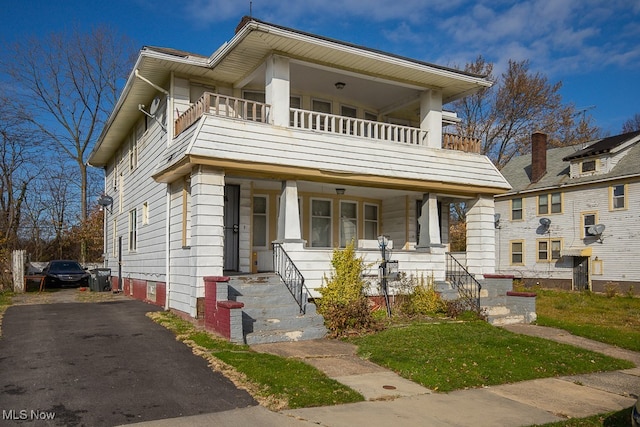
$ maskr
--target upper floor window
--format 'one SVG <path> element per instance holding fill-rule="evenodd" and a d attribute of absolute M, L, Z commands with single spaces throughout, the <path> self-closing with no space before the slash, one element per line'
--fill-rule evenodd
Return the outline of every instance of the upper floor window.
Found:
<path fill-rule="evenodd" d="M 626 184 L 621 184 L 619 185 L 615 185 L 610 188 L 611 201 L 610 205 L 612 210 L 621 209 L 626 209 Z"/>
<path fill-rule="evenodd" d="M 581 162 L 581 171 L 582 173 L 595 171 L 596 169 L 596 161 L 594 160 L 586 160 Z"/>
<path fill-rule="evenodd" d="M 561 193 L 552 193 L 538 196 L 538 215 L 545 215 L 551 213 L 562 213 L 562 198 Z"/>
<path fill-rule="evenodd" d="M 582 218 L 583 232 L 582 236 L 583 238 L 591 236 L 594 236 L 595 234 L 589 231 L 591 227 L 597 224 L 597 214 L 595 213 L 582 213 Z"/>
<path fill-rule="evenodd" d="M 514 220 L 522 220 L 523 218 L 523 199 L 521 198 L 516 198 L 511 200 L 511 219 Z"/>

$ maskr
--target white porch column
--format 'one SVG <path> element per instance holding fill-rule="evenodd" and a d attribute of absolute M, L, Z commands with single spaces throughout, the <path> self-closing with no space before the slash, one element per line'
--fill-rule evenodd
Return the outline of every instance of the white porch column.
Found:
<path fill-rule="evenodd" d="M 191 315 L 195 317 L 196 313 L 196 303 L 195 298 L 204 297 L 204 285 L 203 276 L 223 276 L 224 240 L 224 192 L 225 178 L 224 171 L 202 166 L 193 169 L 191 175 L 191 232 L 190 261 L 193 284 Z"/>
<path fill-rule="evenodd" d="M 420 99 L 420 116 L 421 120 L 420 125 L 421 130 L 427 132 L 427 137 L 426 146 L 434 148 L 442 148 L 442 95 L 441 91 L 435 90 L 429 90 L 422 93 Z"/>
<path fill-rule="evenodd" d="M 278 215 L 277 232 L 277 242 L 302 242 L 301 234 L 297 182 L 292 180 L 287 180 L 282 183 L 282 187 L 280 201 L 280 207 Z"/>
<path fill-rule="evenodd" d="M 270 113 L 270 120 L 271 124 L 278 126 L 288 127 L 290 121 L 289 108 L 290 102 L 289 59 L 278 55 L 273 55 L 266 60 L 265 91 L 265 102 L 271 106 Z"/>
<path fill-rule="evenodd" d="M 424 193 L 422 201 L 420 217 L 418 219 L 420 226 L 419 242 L 416 248 L 424 248 L 441 247 L 439 218 L 438 217 L 437 196 L 432 193 Z"/>
<path fill-rule="evenodd" d="M 468 204 L 466 223 L 467 232 L 466 256 L 467 270 L 473 275 L 492 274 L 495 272 L 495 245 L 494 200 L 492 196 L 488 195 L 482 195 Z"/>

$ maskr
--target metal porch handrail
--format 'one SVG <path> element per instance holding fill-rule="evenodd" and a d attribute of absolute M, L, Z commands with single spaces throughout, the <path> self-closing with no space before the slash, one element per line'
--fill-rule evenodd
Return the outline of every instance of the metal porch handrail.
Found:
<path fill-rule="evenodd" d="M 304 283 L 304 277 L 295 265 L 280 243 L 272 243 L 273 251 L 273 258 L 274 270 L 282 280 L 299 306 L 301 315 L 306 313 L 306 295 L 310 294 Z"/>
<path fill-rule="evenodd" d="M 447 251 L 446 266 L 446 280 L 452 283 L 457 290 L 459 295 L 473 311 L 480 313 L 481 309 L 480 302 L 480 293 L 482 286 L 452 254 Z"/>

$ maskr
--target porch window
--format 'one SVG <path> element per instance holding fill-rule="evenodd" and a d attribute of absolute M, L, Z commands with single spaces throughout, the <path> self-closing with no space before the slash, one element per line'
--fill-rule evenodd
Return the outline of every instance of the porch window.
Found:
<path fill-rule="evenodd" d="M 263 92 L 243 91 L 243 99 L 264 104 L 265 102 L 265 93 Z M 247 120 L 254 120 L 252 108 L 247 108 Z M 256 121 L 261 121 L 261 111 L 259 108 L 256 113 L 257 114 Z"/>
<path fill-rule="evenodd" d="M 136 209 L 134 209 L 129 212 L 129 238 L 128 247 L 129 251 L 135 251 L 137 248 L 137 218 Z"/>
<path fill-rule="evenodd" d="M 538 253 L 537 257 L 539 262 L 548 262 L 557 260 L 560 258 L 561 246 L 561 240 L 550 240 L 547 239 L 543 240 L 538 240 Z"/>
<path fill-rule="evenodd" d="M 510 246 L 511 254 L 511 265 L 523 265 L 524 255 L 524 242 L 521 240 L 517 241 L 512 241 Z"/>
<path fill-rule="evenodd" d="M 331 102 L 327 101 L 320 100 L 314 99 L 312 102 L 312 111 L 324 114 L 332 114 L 332 106 Z M 330 124 L 328 118 L 320 116 L 316 116 L 312 125 L 312 129 L 328 130 L 329 132 L 331 129 Z M 325 118 L 327 119 L 325 124 Z"/>
<path fill-rule="evenodd" d="M 313 199 L 311 202 L 311 247 L 331 247 L 332 223 L 332 219 L 331 215 L 332 209 L 332 205 L 330 200 L 321 200 Z"/>
<path fill-rule="evenodd" d="M 253 196 L 253 247 L 267 247 L 267 196 Z"/>
<path fill-rule="evenodd" d="M 625 183 L 620 185 L 615 185 L 611 187 L 610 186 L 611 201 L 610 205 L 612 210 L 622 209 L 626 209 L 626 187 Z"/>
<path fill-rule="evenodd" d="M 511 220 L 522 220 L 523 218 L 523 209 L 522 202 L 523 204 L 522 198 L 516 198 L 511 200 Z"/>
<path fill-rule="evenodd" d="M 357 241 L 357 226 L 358 222 L 357 217 L 357 202 L 340 201 L 340 247 L 346 247 L 347 244 L 352 241 Z"/>
<path fill-rule="evenodd" d="M 364 206 L 364 239 L 371 240 L 376 240 L 379 234 L 378 227 L 378 205 L 366 204 Z"/>
<path fill-rule="evenodd" d="M 341 107 L 341 116 L 349 118 L 357 118 L 357 108 L 343 105 Z M 354 125 L 353 121 L 345 121 L 345 124 L 342 129 L 342 133 L 354 135 Z"/>
<path fill-rule="evenodd" d="M 597 217 L 596 213 L 583 213 L 582 215 L 583 231 L 583 238 L 595 235 L 591 233 L 589 231 L 590 227 L 591 227 L 597 224 Z"/>

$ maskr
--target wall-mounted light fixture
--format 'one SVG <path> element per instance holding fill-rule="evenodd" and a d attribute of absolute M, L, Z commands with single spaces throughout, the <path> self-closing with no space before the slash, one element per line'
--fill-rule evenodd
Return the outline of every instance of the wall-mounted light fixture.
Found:
<path fill-rule="evenodd" d="M 344 89 L 344 88 L 346 85 L 346 83 L 342 82 L 336 82 L 335 85 L 336 89 L 340 90 Z"/>
<path fill-rule="evenodd" d="M 337 195 L 344 195 L 345 193 L 345 189 L 343 188 L 336 188 L 335 190 Z"/>

